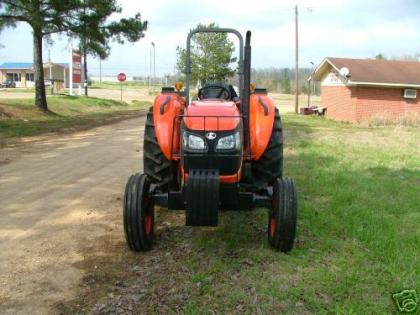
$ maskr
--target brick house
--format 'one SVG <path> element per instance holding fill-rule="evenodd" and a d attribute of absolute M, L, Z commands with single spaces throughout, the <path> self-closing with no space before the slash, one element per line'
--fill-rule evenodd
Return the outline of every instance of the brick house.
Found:
<path fill-rule="evenodd" d="M 321 82 L 321 106 L 327 107 L 326 116 L 335 120 L 354 122 L 363 122 L 378 117 L 395 120 L 403 116 L 420 115 L 420 62 L 412 61 L 397 61 L 362 59 L 336 58 L 326 57 L 315 70 L 312 79 Z"/>

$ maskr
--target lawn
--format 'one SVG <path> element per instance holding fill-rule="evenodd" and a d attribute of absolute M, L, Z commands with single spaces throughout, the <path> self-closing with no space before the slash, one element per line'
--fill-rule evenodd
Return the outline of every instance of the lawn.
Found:
<path fill-rule="evenodd" d="M 408 127 L 391 127 L 369 128 L 334 122 L 318 117 L 285 114 L 283 118 L 285 133 L 285 174 L 295 179 L 299 193 L 298 234 L 294 250 L 289 254 L 274 252 L 268 245 L 266 238 L 267 215 L 263 209 L 252 212 L 222 212 L 218 228 L 197 228 L 185 227 L 183 214 L 159 210 L 157 219 L 158 225 L 156 246 L 151 252 L 135 254 L 128 252 L 123 239 L 120 213 L 109 214 L 110 223 L 119 226 L 98 244 L 86 248 L 85 277 L 78 299 L 61 303 L 57 308 L 65 313 L 81 312 L 112 313 L 120 309 L 135 310 L 141 313 L 234 314 L 389 314 L 398 312 L 391 295 L 404 289 L 420 289 L 420 145 L 420 130 Z"/>
<path fill-rule="evenodd" d="M 295 96 L 291 94 L 272 93 L 268 93 L 273 99 L 276 105 L 278 105 L 280 109 L 281 114 L 289 112 L 294 112 L 295 108 Z M 304 94 L 300 94 L 299 97 L 299 108 L 307 106 L 308 102 L 308 96 Z M 314 105 L 318 106 L 321 104 L 320 100 L 320 96 L 312 96 L 311 94 L 310 101 L 310 105 Z"/>
<path fill-rule="evenodd" d="M 118 119 L 138 114 L 140 110 L 150 107 L 150 102 L 132 102 L 128 103 L 89 97 L 65 96 L 49 96 L 48 103 L 51 113 L 45 113 L 38 110 L 33 103 L 33 99 L 0 99 L 0 136 L 5 137 L 29 136 L 49 132 L 80 129 L 98 125 Z"/>
<path fill-rule="evenodd" d="M 205 260 L 197 254 L 183 262 L 191 267 L 190 291 L 193 295 L 187 308 L 201 313 L 217 300 L 217 309 L 223 312 L 241 307 L 251 313 L 294 312 L 300 314 L 308 313 L 377 314 L 391 313 L 395 309 L 391 295 L 403 289 L 420 289 L 420 248 L 420 163 L 419 130 L 400 128 L 367 129 L 312 117 L 298 117 L 294 115 L 286 115 L 284 126 L 287 131 L 285 173 L 295 179 L 299 190 L 300 216 L 296 249 L 289 255 L 273 253 L 264 240 L 262 228 L 266 222 L 266 215 L 261 210 L 257 216 L 228 214 L 221 227 L 214 232 L 203 233 L 196 241 L 196 248 L 203 248 Z M 195 283 L 200 283 L 207 294 L 201 294 L 193 289 Z"/>
<path fill-rule="evenodd" d="M 149 87 L 147 83 L 135 81 L 126 81 L 122 83 L 119 83 L 116 78 L 114 82 L 108 81 L 104 81 L 100 83 L 97 81 L 92 82 L 92 84 L 90 88 L 95 89 L 120 89 L 122 84 L 124 89 L 146 89 L 146 91 Z M 160 83 L 159 85 L 154 84 L 153 86 L 156 89 L 160 91 L 161 87 Z"/>

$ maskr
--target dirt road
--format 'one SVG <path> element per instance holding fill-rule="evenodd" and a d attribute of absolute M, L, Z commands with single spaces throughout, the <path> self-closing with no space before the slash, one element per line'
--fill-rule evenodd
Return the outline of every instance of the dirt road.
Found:
<path fill-rule="evenodd" d="M 107 221 L 107 213 L 121 211 L 121 198 L 127 177 L 141 168 L 141 145 L 140 136 L 143 131 L 144 117 L 141 117 L 65 136 L 48 136 L 39 141 L 16 148 L 0 149 L 0 314 L 42 314 L 54 312 L 51 306 L 55 303 L 71 299 L 84 272 L 76 266 L 84 260 L 84 255 L 80 248 L 95 245 L 95 240 L 115 228 L 116 223 Z"/>

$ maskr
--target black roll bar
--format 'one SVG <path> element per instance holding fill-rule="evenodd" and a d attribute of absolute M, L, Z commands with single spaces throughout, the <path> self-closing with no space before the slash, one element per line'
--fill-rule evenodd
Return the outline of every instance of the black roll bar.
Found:
<path fill-rule="evenodd" d="M 191 75 L 191 37 L 197 33 L 231 33 L 237 36 L 239 40 L 239 58 L 238 65 L 239 87 L 240 97 L 243 98 L 243 91 L 244 69 L 244 64 L 243 66 L 244 59 L 243 38 L 240 32 L 234 29 L 230 28 L 201 28 L 190 31 L 187 38 L 186 59 L 185 73 L 186 75 L 185 94 L 186 106 L 190 105 L 189 104 L 189 98 Z"/>

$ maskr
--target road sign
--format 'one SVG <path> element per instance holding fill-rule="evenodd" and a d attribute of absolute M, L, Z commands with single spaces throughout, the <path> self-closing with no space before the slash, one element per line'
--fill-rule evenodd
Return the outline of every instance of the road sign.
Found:
<path fill-rule="evenodd" d="M 118 81 L 123 82 L 126 80 L 126 76 L 125 73 L 119 73 L 117 77 Z"/>
<path fill-rule="evenodd" d="M 81 82 L 81 55 L 79 51 L 73 50 L 72 51 L 72 83 L 80 84 Z"/>

